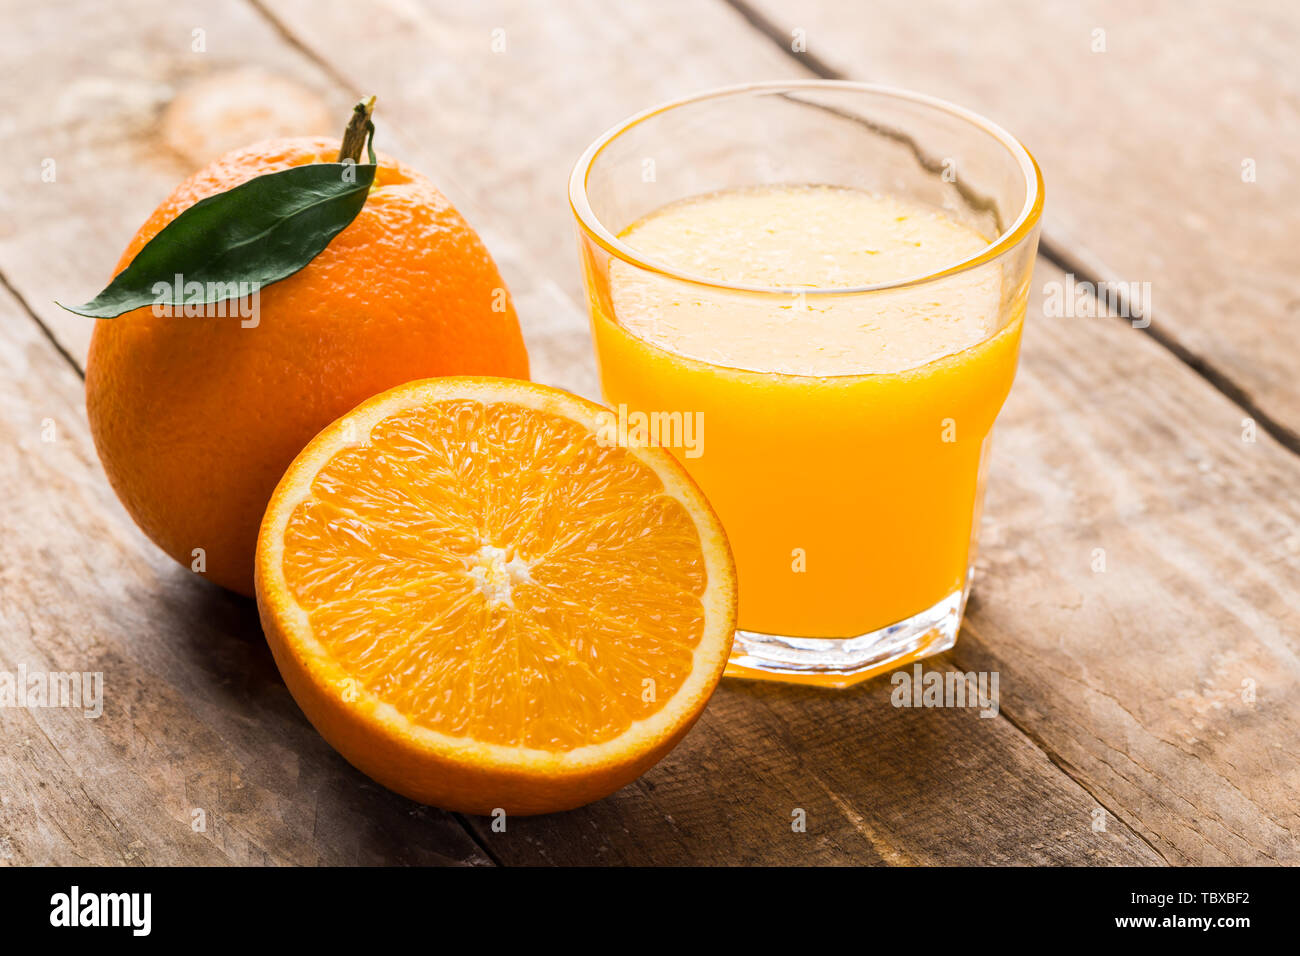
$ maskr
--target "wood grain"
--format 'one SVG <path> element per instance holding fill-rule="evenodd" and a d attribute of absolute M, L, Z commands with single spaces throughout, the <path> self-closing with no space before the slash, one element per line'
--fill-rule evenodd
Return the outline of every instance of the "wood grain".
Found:
<path fill-rule="evenodd" d="M 827 0 L 736 0 L 740 9 L 754 12 L 786 52 L 797 29 L 806 52 L 793 57 L 837 76 L 921 90 L 985 113 L 1020 137 L 1040 161 L 1047 185 L 1046 240 L 1063 265 L 1093 280 L 1148 283 L 1154 331 L 1272 425 L 1300 453 L 1300 336 L 1300 298 L 1295 289 L 1295 245 L 1300 229 L 1300 72 L 1294 65 L 1300 38 L 1300 7 L 1280 0 L 1191 4 L 1168 0 L 1136 4 L 1113 0 L 1050 4 L 1021 0 L 989 7 L 952 0 L 858 4 Z"/>
<path fill-rule="evenodd" d="M 1065 768 L 1172 862 L 1221 863 L 1296 862 L 1300 857 L 1295 731 L 1300 725 L 1300 703 L 1294 691 L 1300 672 L 1300 508 L 1296 458 L 1263 435 L 1253 436 L 1241 410 L 1177 369 L 1149 338 L 1117 321 L 1042 319 L 1028 326 L 1019 380 L 999 423 L 977 574 L 977 598 L 953 657 L 964 669 L 997 669 L 1003 674 L 1004 710 Z M 1039 263 L 1039 280 L 1053 275 Z"/>

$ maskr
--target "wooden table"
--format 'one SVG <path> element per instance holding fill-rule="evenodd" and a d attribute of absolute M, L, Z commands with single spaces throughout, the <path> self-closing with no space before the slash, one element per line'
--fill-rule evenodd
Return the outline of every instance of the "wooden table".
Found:
<path fill-rule="evenodd" d="M 1300 69 L 1300 10 L 1290 3 L 1002 3 L 990 14 L 958 0 L 506 3 L 127 0 L 50 5 L 4 0 L 0 223 L 0 516 L 0 669 L 103 671 L 106 709 L 98 721 L 66 709 L 0 709 L 0 860 L 11 863 L 898 864 L 963 863 L 1300 863 L 1300 376 Z M 715 84 L 813 75 L 871 80 L 925 91 L 983 111 L 1020 135 L 1044 165 L 1049 201 L 1019 376 L 998 428 L 974 595 L 958 646 L 934 667 L 1000 673 L 1001 713 L 892 707 L 887 679 L 835 693 L 728 680 L 685 743 L 635 785 L 578 812 L 511 822 L 507 830 L 405 801 L 357 774 L 315 734 L 283 687 L 261 635 L 254 606 L 186 573 L 142 538 L 107 486 L 86 431 L 81 379 L 91 323 L 52 304 L 94 294 L 137 225 L 186 173 L 223 150 L 266 135 L 334 132 L 359 93 L 378 93 L 379 146 L 429 173 L 483 234 L 515 294 L 538 379 L 594 394 L 594 373 L 564 186 L 572 161 L 601 130 L 642 107 Z M 1151 320 L 1043 316 L 1044 289 L 1068 272 L 1081 281 L 1150 282 Z"/>

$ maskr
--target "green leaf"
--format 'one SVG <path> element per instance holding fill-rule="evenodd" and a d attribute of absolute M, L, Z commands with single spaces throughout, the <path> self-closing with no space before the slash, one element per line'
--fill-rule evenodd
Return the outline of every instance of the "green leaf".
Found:
<path fill-rule="evenodd" d="M 209 304 L 248 294 L 298 272 L 316 256 L 362 211 L 377 168 L 372 164 L 315 163 L 266 174 L 194 204 L 168 223 L 103 291 L 85 305 L 63 308 L 86 317 L 110 318 L 149 304 Z M 184 285 L 202 283 L 203 297 L 186 298 Z"/>

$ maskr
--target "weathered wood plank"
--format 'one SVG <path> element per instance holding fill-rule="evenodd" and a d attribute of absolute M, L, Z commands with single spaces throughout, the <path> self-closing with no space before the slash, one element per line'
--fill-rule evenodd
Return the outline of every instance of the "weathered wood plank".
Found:
<path fill-rule="evenodd" d="M 1000 670 L 1005 711 L 1092 792 L 1173 863 L 1300 862 L 1300 779 L 1295 758 L 1300 703 L 1294 691 L 1300 666 L 1300 461 L 1264 435 L 1255 435 L 1240 409 L 1177 368 L 1147 337 L 1115 320 L 1041 319 L 1027 327 L 1020 378 L 1000 422 L 991 473 L 975 602 L 953 658 L 964 668 Z M 1039 265 L 1039 279 L 1060 277 Z"/>
<path fill-rule="evenodd" d="M 1251 0 L 1245 3 L 1128 3 L 1112 0 L 1057 4 L 1018 0 L 991 8 L 952 0 L 932 0 L 855 4 L 826 0 L 737 0 L 738 7 L 755 11 L 786 51 L 801 42 L 807 54 L 844 77 L 917 89 L 984 112 L 1023 139 L 1043 167 L 1048 196 L 1045 236 L 1073 267 L 1106 281 L 1148 283 L 1154 330 L 1205 364 L 1209 374 L 1274 420 L 1300 452 L 1300 338 L 1295 333 L 1300 307 L 1293 285 L 1300 225 L 1300 73 L 1294 66 L 1300 39 L 1300 7 L 1280 0 Z"/>
<path fill-rule="evenodd" d="M 22 563 L 7 557 L 5 654 L 72 668 L 86 659 L 86 634 L 94 634 L 106 671 L 110 708 L 99 722 L 56 711 L 16 712 L 17 737 L 30 721 L 41 731 L 35 751 L 0 746 L 13 828 L 5 834 L 14 860 L 61 861 L 92 853 L 95 860 L 208 861 L 482 860 L 453 836 L 446 817 L 384 793 L 344 765 L 304 723 L 279 683 L 258 635 L 251 605 L 192 580 L 138 537 L 98 476 L 80 416 L 76 379 L 8 301 L 12 372 L 4 393 L 11 432 L 36 418 L 53 417 L 77 460 L 59 462 L 57 482 L 42 456 L 18 455 L 6 484 L 24 490 L 7 543 L 41 539 L 51 543 Z M 1122 825 L 1098 836 L 1087 826 L 1096 803 L 1006 720 L 981 720 L 967 711 L 895 711 L 882 684 L 839 698 L 735 685 L 728 687 L 684 745 L 642 782 L 592 808 L 547 821 L 513 821 L 505 836 L 479 829 L 504 861 L 667 862 L 1143 862 L 1155 857 Z M 590 358 L 580 308 L 551 283 L 557 235 L 567 235 L 562 199 L 549 209 L 550 230 L 530 226 L 528 258 L 504 258 L 522 311 L 533 314 L 529 344 L 553 377 L 590 391 Z M 527 194 L 514 197 L 510 216 L 480 203 L 511 171 L 479 159 L 448 189 L 488 234 L 498 255 L 515 222 L 536 214 Z M 387 126 L 387 146 L 439 176 L 449 151 L 467 140 L 443 117 L 434 148 Z M 77 28 L 128 55 L 150 41 L 126 25 L 149 17 L 101 13 L 87 5 Z M 83 184 L 82 195 L 110 221 L 124 220 L 131 197 L 98 185 L 128 182 L 130 170 L 110 169 Z M 352 95 L 285 45 L 278 55 L 287 73 L 326 101 L 348 102 Z M 125 159 L 91 130 L 77 149 L 74 168 L 93 170 Z M 542 124 L 538 158 L 563 181 L 571 145 L 548 140 Z M 236 21 L 247 49 L 267 52 L 278 39 L 265 21 Z M 48 295 L 57 276 L 34 268 L 16 281 L 36 297 Z M 79 238 L 67 229 L 64 243 L 79 259 L 100 254 L 99 237 Z M 189 811 L 214 802 L 208 834 L 189 836 Z M 195 15 L 172 5 L 155 22 L 174 32 Z M 39 631 L 19 625 L 34 600 L 48 603 Z M 795 808 L 808 812 L 808 833 L 790 830 Z M 76 755 L 63 779 L 49 776 L 69 752 Z M 44 512 L 53 506 L 66 519 L 51 532 Z M 926 790 L 944 795 L 942 805 L 920 806 Z M 37 72 L 32 80 L 56 87 L 62 78 Z M 234 29 L 207 16 L 213 36 Z M 79 832 L 88 825 L 100 829 L 84 847 Z M 589 137 L 575 112 L 571 135 Z M 105 130 L 121 122 L 106 108 Z M 505 111 L 498 118 L 507 127 L 519 120 Z M 150 177 L 161 196 L 171 184 Z M 728 29 L 740 23 L 723 10 Z M 158 133 L 146 125 L 141 142 Z"/>
<path fill-rule="evenodd" d="M 955 658 L 964 667 L 992 663 L 1003 673 L 1003 711 L 1105 804 L 1174 862 L 1299 860 L 1296 774 L 1278 771 L 1278 755 L 1292 752 L 1300 711 L 1293 694 L 1300 600 L 1297 547 L 1300 463 L 1266 436 L 1243 443 L 1242 412 L 1149 338 L 1113 319 L 1044 319 L 1037 300 L 1024 347 L 1022 372 L 997 437 L 976 601 Z M 554 240 L 568 225 L 559 190 L 571 159 L 608 123 L 649 103 L 696 87 L 791 72 L 760 37 L 736 34 L 729 8 L 678 4 L 547 10 L 380 5 L 361 14 L 343 6 L 324 17 L 304 0 L 272 0 L 269 7 L 295 38 L 363 86 L 389 83 L 388 108 L 438 169 L 495 167 L 499 175 L 465 182 L 487 223 L 500 233 L 529 207 L 537 218 L 515 234 L 544 273 L 578 297 L 575 258 Z M 852 810 L 888 805 L 868 767 L 879 741 L 829 742 L 813 733 L 797 740 L 806 760 Z M 810 700 L 794 692 L 765 692 L 758 697 L 775 718 L 728 704 L 739 691 L 728 687 L 710 711 L 708 727 L 772 719 L 790 726 L 836 725 L 871 707 L 860 696 Z M 629 54 L 634 39 L 674 37 L 673 71 L 661 70 L 655 58 Z M 447 136 L 448 117 L 429 108 L 427 92 L 436 88 L 475 136 Z M 535 826 L 534 833 L 581 833 L 582 818 Z M 1235 703 L 1230 692 L 1248 677 L 1257 689 L 1255 704 Z M 368 24 L 384 39 L 382 47 L 345 42 Z M 510 54 L 491 55 L 487 38 L 493 28 L 504 28 Z M 1036 286 L 1064 280 L 1059 271 L 1040 261 Z M 1106 548 L 1109 572 L 1092 572 L 1094 548 Z M 504 137 L 490 152 L 462 144 Z M 872 819 L 876 833 L 888 833 L 888 820 Z"/>
<path fill-rule="evenodd" d="M 1160 864 L 1161 858 L 1120 824 L 1095 833 L 1091 824 L 1104 809 L 1084 792 L 1062 785 L 1059 770 L 1000 719 L 983 719 L 973 710 L 908 710 L 891 705 L 891 685 L 882 679 L 839 693 L 753 682 L 724 681 L 700 725 L 672 755 L 639 782 L 607 800 L 571 814 L 509 822 L 506 834 L 492 832 L 488 820 L 477 821 L 481 839 L 494 856 L 506 863 L 605 862 L 768 864 Z M 950 670 L 951 661 L 941 656 L 926 669 Z M 807 832 L 792 829 L 801 810 Z"/>

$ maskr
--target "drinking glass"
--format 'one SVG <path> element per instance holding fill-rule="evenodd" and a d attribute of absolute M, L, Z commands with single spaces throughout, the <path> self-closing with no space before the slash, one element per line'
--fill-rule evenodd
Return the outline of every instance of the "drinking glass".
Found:
<path fill-rule="evenodd" d="M 1035 160 L 1011 134 L 973 112 L 927 96 L 860 83 L 809 81 L 750 84 L 706 92 L 637 114 L 605 133 L 584 152 L 569 184 L 604 399 L 641 441 L 654 440 L 676 455 L 715 507 L 732 545 L 739 581 L 739 617 L 728 675 L 843 687 L 954 645 L 971 584 L 992 428 L 1013 381 L 1039 231 L 1044 186 Z M 933 273 L 853 288 L 767 288 L 719 281 L 653 260 L 619 236 L 630 226 L 669 203 L 722 190 L 772 185 L 849 187 L 929 206 L 990 240 L 980 252 Z M 826 376 L 766 367 L 733 367 L 696 350 L 679 352 L 632 332 L 619 314 L 633 305 L 626 290 L 664 302 L 690 301 L 702 319 L 726 313 L 731 321 L 781 310 L 794 321 L 815 323 L 820 310 L 851 307 L 867 317 L 928 321 L 972 296 L 987 297 L 989 335 L 978 343 L 916 366 L 862 368 Z"/>

